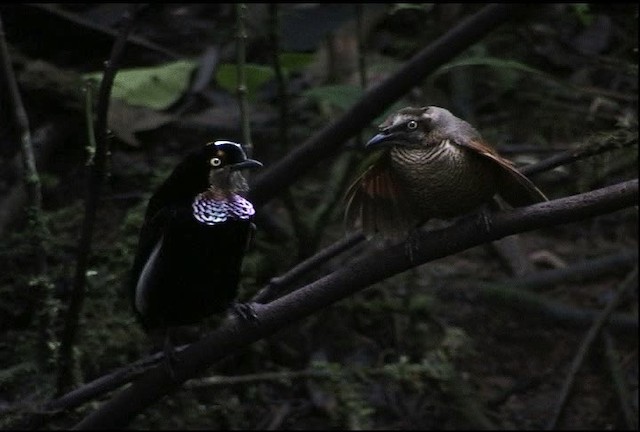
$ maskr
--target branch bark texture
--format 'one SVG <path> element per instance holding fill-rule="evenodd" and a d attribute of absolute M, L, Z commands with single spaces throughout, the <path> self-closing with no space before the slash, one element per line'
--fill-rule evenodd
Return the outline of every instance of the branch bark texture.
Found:
<path fill-rule="evenodd" d="M 259 325 L 233 318 L 226 322 L 204 339 L 189 346 L 178 355 L 176 379 L 172 380 L 162 366 L 155 367 L 131 386 L 122 391 L 75 426 L 78 429 L 105 428 L 120 428 L 126 426 L 137 414 L 163 396 L 177 390 L 181 382 L 201 374 L 216 361 L 309 315 L 362 289 L 412 267 L 491 241 L 523 231 L 576 221 L 638 204 L 638 179 L 587 193 L 498 213 L 492 219 L 490 229 L 484 230 L 475 222 L 469 220 L 441 230 L 418 232 L 412 258 L 408 256 L 404 242 L 384 249 L 374 249 L 349 265 L 302 288 L 265 305 L 255 304 Z"/>

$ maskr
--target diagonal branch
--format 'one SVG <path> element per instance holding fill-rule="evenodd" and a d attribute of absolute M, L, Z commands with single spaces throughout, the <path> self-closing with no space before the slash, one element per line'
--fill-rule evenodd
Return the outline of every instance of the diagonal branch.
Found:
<path fill-rule="evenodd" d="M 578 147 L 567 150 L 552 156 L 537 163 L 526 166 L 520 169 L 523 174 L 530 175 L 550 170 L 554 168 L 572 163 L 582 159 L 611 151 L 636 145 L 638 145 L 638 139 L 637 130 L 634 134 L 623 131 L 616 134 L 608 134 L 608 137 L 597 137 L 602 139 L 592 142 L 588 141 Z"/>
<path fill-rule="evenodd" d="M 623 298 L 624 294 L 637 286 L 638 266 L 633 271 L 629 273 L 625 279 L 619 286 L 617 292 L 602 311 L 585 336 L 573 360 L 568 374 L 562 387 L 558 401 L 553 410 L 552 416 L 547 425 L 545 430 L 554 430 L 561 418 L 566 407 L 575 382 L 575 378 L 584 362 L 586 357 L 595 341 L 611 315 L 620 303 Z"/>
<path fill-rule="evenodd" d="M 177 355 L 179 368 L 174 381 L 163 367 L 155 367 L 130 386 L 119 393 L 75 426 L 80 429 L 95 428 L 119 428 L 125 426 L 138 414 L 163 396 L 178 389 L 181 382 L 201 374 L 215 362 L 297 321 L 370 285 L 413 267 L 481 244 L 523 231 L 576 221 L 638 204 L 638 179 L 590 192 L 495 214 L 488 230 L 479 229 L 476 222 L 469 220 L 444 229 L 433 231 L 422 231 L 417 234 L 412 259 L 408 256 L 404 242 L 382 249 L 372 250 L 347 266 L 300 289 L 265 305 L 256 304 L 257 325 L 233 317 L 203 339 L 191 345 Z"/>
<path fill-rule="evenodd" d="M 503 23 L 515 20 L 519 14 L 527 9 L 526 4 L 490 4 L 475 14 L 465 19 L 458 25 L 423 49 L 391 76 L 365 93 L 363 97 L 339 118 L 312 136 L 281 159 L 256 179 L 249 194 L 251 202 L 257 207 L 267 202 L 305 173 L 313 166 L 336 151 L 346 141 L 357 134 L 394 102 L 400 98 L 437 68 L 457 55 Z"/>

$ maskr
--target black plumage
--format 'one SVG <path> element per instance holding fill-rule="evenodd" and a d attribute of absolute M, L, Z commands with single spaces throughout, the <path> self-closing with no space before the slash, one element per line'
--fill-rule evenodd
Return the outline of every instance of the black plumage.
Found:
<path fill-rule="evenodd" d="M 133 307 L 146 331 L 157 329 L 165 331 L 175 326 L 194 324 L 213 314 L 225 312 L 236 299 L 242 261 L 253 229 L 252 218 L 254 214 L 253 205 L 242 196 L 248 189 L 246 181 L 239 170 L 262 166 L 260 162 L 248 158 L 239 144 L 228 141 L 218 141 L 208 144 L 186 156 L 149 200 L 140 236 L 129 284 Z"/>

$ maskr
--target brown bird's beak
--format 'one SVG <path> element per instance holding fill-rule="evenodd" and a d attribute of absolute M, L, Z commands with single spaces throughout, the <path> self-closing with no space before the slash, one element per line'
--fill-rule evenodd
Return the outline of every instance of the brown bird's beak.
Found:
<path fill-rule="evenodd" d="M 395 138 L 397 134 L 389 132 L 380 132 L 369 140 L 365 145 L 365 149 L 369 149 L 373 147 L 391 146 L 395 144 Z"/>
<path fill-rule="evenodd" d="M 258 168 L 263 166 L 264 165 L 260 162 L 256 160 L 251 159 L 247 159 L 245 160 L 231 165 L 231 170 L 236 171 L 234 170 L 249 169 L 253 169 Z"/>

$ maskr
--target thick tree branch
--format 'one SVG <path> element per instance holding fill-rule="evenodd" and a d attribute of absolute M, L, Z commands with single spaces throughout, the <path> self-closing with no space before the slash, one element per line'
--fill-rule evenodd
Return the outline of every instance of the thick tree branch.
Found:
<path fill-rule="evenodd" d="M 268 201 L 316 164 L 333 153 L 346 141 L 357 134 L 394 102 L 400 98 L 437 68 L 457 55 L 503 23 L 515 20 L 519 14 L 528 8 L 523 4 L 490 4 L 466 19 L 429 45 L 417 54 L 394 74 L 369 91 L 338 119 L 318 132 L 285 156 L 256 179 L 249 194 L 250 199 L 257 208 Z"/>
<path fill-rule="evenodd" d="M 575 263 L 564 268 L 546 270 L 527 275 L 523 277 L 513 278 L 499 283 L 503 286 L 515 286 L 519 288 L 530 290 L 535 290 L 561 283 L 575 283 L 595 279 L 609 273 L 619 273 L 627 270 L 638 262 L 638 250 L 624 250 L 619 252 Z"/>
<path fill-rule="evenodd" d="M 266 305 L 255 304 L 259 324 L 239 320 L 233 317 L 203 339 L 189 346 L 178 355 L 176 377 L 173 381 L 162 366 L 154 368 L 76 425 L 77 429 L 102 428 L 118 428 L 126 425 L 147 406 L 179 388 L 181 382 L 201 374 L 215 362 L 315 312 L 364 288 L 417 265 L 519 232 L 581 220 L 596 215 L 615 211 L 638 203 L 638 179 L 590 192 L 495 214 L 488 230 L 480 229 L 476 221 L 468 220 L 444 229 L 433 231 L 422 231 L 417 234 L 412 259 L 408 256 L 405 243 L 401 243 L 382 249 L 373 250 L 335 272 Z"/>
<path fill-rule="evenodd" d="M 599 310 L 569 305 L 560 301 L 550 299 L 546 296 L 525 290 L 521 290 L 519 284 L 508 288 L 502 284 L 498 285 L 484 284 L 477 284 L 475 292 L 480 300 L 491 304 L 493 308 L 503 308 L 513 311 L 521 311 L 542 320 L 550 326 L 554 325 L 580 327 L 592 325 L 599 315 Z M 610 328 L 617 332 L 631 334 L 638 334 L 638 318 L 630 313 L 614 313 L 610 318 L 608 323 Z"/>

